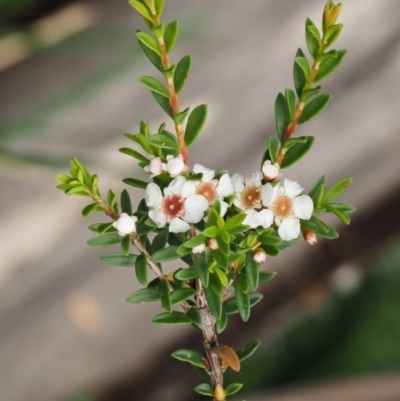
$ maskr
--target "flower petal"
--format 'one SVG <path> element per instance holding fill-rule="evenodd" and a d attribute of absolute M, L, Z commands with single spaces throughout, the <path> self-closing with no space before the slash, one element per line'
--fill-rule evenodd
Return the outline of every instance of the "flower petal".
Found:
<path fill-rule="evenodd" d="M 169 184 L 168 189 L 169 190 L 171 194 L 180 195 L 181 195 L 183 187 L 186 182 L 186 179 L 182 176 L 178 176 Z"/>
<path fill-rule="evenodd" d="M 278 233 L 280 237 L 284 240 L 289 241 L 298 238 L 300 234 L 300 224 L 298 219 L 288 218 L 284 218 L 286 219 L 283 219 L 278 229 Z"/>
<path fill-rule="evenodd" d="M 261 180 L 263 179 L 263 175 L 261 171 L 255 171 L 251 176 L 251 180 L 254 186 L 261 186 Z"/>
<path fill-rule="evenodd" d="M 258 213 L 253 209 L 249 209 L 245 211 L 246 217 L 242 224 L 250 226 L 252 228 L 256 228 L 257 226 L 256 216 Z"/>
<path fill-rule="evenodd" d="M 136 223 L 136 218 L 125 213 L 122 213 L 118 220 L 116 222 L 115 227 L 118 231 L 119 235 L 123 236 L 136 232 L 136 226 L 135 221 Z"/>
<path fill-rule="evenodd" d="M 224 201 L 220 201 L 221 209 L 220 214 L 221 218 L 222 216 L 223 218 L 226 213 L 229 206 L 229 204 L 228 203 Z"/>
<path fill-rule="evenodd" d="M 166 165 L 168 173 L 172 176 L 170 177 L 175 177 L 182 173 L 185 169 L 185 165 L 183 161 L 180 157 L 176 157 L 174 158 L 170 158 L 167 163 Z"/>
<path fill-rule="evenodd" d="M 162 195 L 161 190 L 156 184 L 152 183 L 151 183 L 147 185 L 145 193 L 145 201 L 147 206 L 152 207 L 157 207 L 162 201 L 163 196 Z"/>
<path fill-rule="evenodd" d="M 229 176 L 226 172 L 219 180 L 217 187 L 217 192 L 219 196 L 223 198 L 233 194 L 233 185 Z"/>
<path fill-rule="evenodd" d="M 312 215 L 314 207 L 313 202 L 310 196 L 306 195 L 303 195 L 296 197 L 293 203 L 292 209 L 298 218 L 305 220 L 309 220 Z"/>
<path fill-rule="evenodd" d="M 181 195 L 183 198 L 187 198 L 190 196 L 194 195 L 196 192 L 196 185 L 194 181 L 186 181 L 183 186 L 182 189 Z"/>
<path fill-rule="evenodd" d="M 203 173 L 202 182 L 209 182 L 213 179 L 215 174 L 215 170 L 212 170 L 205 167 L 200 164 L 195 164 L 193 168 L 193 172 L 196 173 Z"/>
<path fill-rule="evenodd" d="M 263 165 L 262 170 L 263 175 L 266 180 L 270 181 L 274 181 L 279 175 L 279 169 L 278 169 L 276 164 L 272 164 L 270 160 L 266 160 Z"/>
<path fill-rule="evenodd" d="M 150 219 L 154 221 L 159 229 L 165 226 L 166 224 L 166 216 L 163 212 L 154 210 L 150 210 L 148 214 Z"/>
<path fill-rule="evenodd" d="M 204 213 L 207 209 L 209 205 L 207 200 L 204 196 L 200 195 L 192 195 L 184 201 L 185 214 L 184 214 L 183 218 L 186 222 L 191 223 L 198 223 L 203 217 Z"/>
<path fill-rule="evenodd" d="M 278 194 L 279 189 L 279 185 L 273 186 L 271 184 L 267 183 L 262 188 L 262 204 L 267 207 L 271 205 L 275 200 Z"/>
<path fill-rule="evenodd" d="M 299 195 L 304 189 L 295 181 L 289 180 L 290 179 L 285 179 L 283 184 L 285 191 L 285 193 L 288 197 L 293 198 Z"/>
<path fill-rule="evenodd" d="M 269 228 L 272 224 L 274 219 L 274 215 L 272 211 L 268 209 L 264 209 L 257 213 L 257 216 L 254 217 L 257 219 L 258 225 L 263 227 L 264 228 Z"/>
<path fill-rule="evenodd" d="M 236 173 L 231 176 L 231 180 L 233 187 L 234 192 L 239 192 L 239 193 L 243 190 L 244 186 L 244 180 L 243 176 L 237 173 Z"/>
<path fill-rule="evenodd" d="M 186 222 L 182 220 L 179 218 L 176 218 L 172 219 L 170 224 L 169 227 L 169 232 L 175 233 L 186 232 L 190 229 L 190 225 Z"/>

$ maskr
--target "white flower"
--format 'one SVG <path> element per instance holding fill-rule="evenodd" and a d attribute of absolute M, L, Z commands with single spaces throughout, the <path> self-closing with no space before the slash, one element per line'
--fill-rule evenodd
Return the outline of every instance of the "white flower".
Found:
<path fill-rule="evenodd" d="M 168 187 L 164 189 L 164 196 L 161 190 L 156 184 L 152 183 L 148 184 L 145 195 L 145 199 L 146 205 L 153 208 L 149 213 L 149 217 L 156 223 L 159 228 L 163 227 L 169 222 L 169 231 L 175 233 L 188 231 L 190 227 L 189 223 L 198 223 L 202 218 L 209 205 L 207 199 L 203 196 L 195 193 L 196 188 L 192 185 L 191 181 L 187 181 L 183 176 L 178 176 L 170 183 Z"/>
<path fill-rule="evenodd" d="M 262 168 L 262 173 L 266 181 L 275 181 L 279 176 L 279 164 L 277 163 L 272 164 L 270 160 L 266 160 L 263 165 Z"/>
<path fill-rule="evenodd" d="M 145 171 L 151 173 L 151 177 L 153 177 L 162 174 L 163 171 L 166 171 L 166 164 L 162 162 L 162 160 L 158 157 L 153 157 L 150 161 L 149 165 L 144 168 Z"/>
<path fill-rule="evenodd" d="M 234 174 L 231 178 L 232 185 L 236 198 L 234 201 L 235 206 L 243 210 L 255 209 L 259 209 L 262 207 L 261 202 L 261 191 L 262 187 L 261 184 L 262 176 L 261 172 L 252 173 L 252 177 L 245 180 L 243 178 L 240 174 Z"/>
<path fill-rule="evenodd" d="M 196 189 L 196 193 L 205 197 L 208 201 L 209 205 L 212 205 L 216 200 L 220 200 L 221 206 L 221 212 L 220 214 L 223 218 L 229 206 L 228 203 L 224 202 L 223 199 L 233 194 L 233 185 L 230 178 L 228 174 L 226 173 L 221 176 L 219 180 L 214 179 L 215 171 L 207 168 L 197 163 L 192 170 L 196 173 L 203 173 L 202 181 L 197 183 Z"/>
<path fill-rule="evenodd" d="M 174 157 L 171 155 L 167 156 L 167 161 L 166 168 L 171 177 L 176 177 L 183 173 L 183 172 L 188 170 L 187 166 L 184 164 L 183 160 L 183 156 L 179 153 L 178 157 Z"/>
<path fill-rule="evenodd" d="M 263 209 L 259 212 L 253 209 L 249 209 L 245 211 L 246 217 L 244 221 L 243 222 L 244 225 L 248 225 L 252 228 L 256 228 L 260 226 L 264 228 L 268 228 L 272 225 L 274 218 L 273 212 L 272 211 L 267 209 Z"/>
<path fill-rule="evenodd" d="M 253 260 L 259 263 L 263 263 L 265 262 L 267 258 L 267 254 L 261 249 L 257 249 L 255 253 L 253 255 Z"/>
<path fill-rule="evenodd" d="M 267 184 L 262 187 L 262 204 L 273 212 L 275 219 L 275 223 L 279 226 L 278 231 L 280 237 L 284 240 L 289 241 L 296 238 L 300 235 L 300 224 L 299 219 L 309 220 L 312 215 L 314 206 L 311 198 L 307 195 L 299 195 L 302 193 L 303 189 L 297 182 L 286 179 L 284 180 L 283 187 L 278 185 L 274 186 Z"/>
<path fill-rule="evenodd" d="M 129 216 L 128 214 L 124 213 L 123 212 L 117 220 L 113 222 L 113 227 L 117 229 L 118 233 L 120 236 L 124 236 L 129 234 L 136 233 L 136 225 L 137 217 L 133 216 Z"/>

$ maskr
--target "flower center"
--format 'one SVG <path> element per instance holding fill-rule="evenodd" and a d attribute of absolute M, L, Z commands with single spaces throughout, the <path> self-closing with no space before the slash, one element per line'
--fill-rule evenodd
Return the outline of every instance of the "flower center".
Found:
<path fill-rule="evenodd" d="M 164 198 L 162 202 L 161 209 L 163 212 L 167 217 L 167 219 L 171 219 L 177 217 L 182 216 L 184 212 L 184 203 L 182 198 L 178 195 L 172 194 L 174 195 L 169 195 L 165 197 Z"/>
<path fill-rule="evenodd" d="M 260 208 L 261 204 L 261 193 L 259 187 L 253 186 L 249 187 L 245 187 L 242 192 L 241 195 L 241 201 L 243 205 L 246 209 L 256 208 Z"/>
<path fill-rule="evenodd" d="M 214 203 L 217 199 L 218 195 L 214 184 L 210 182 L 203 182 L 205 183 L 200 183 L 197 188 L 196 191 L 197 194 L 202 195 L 206 198 L 209 204 L 210 205 Z"/>
<path fill-rule="evenodd" d="M 272 208 L 276 217 L 283 218 L 281 219 L 288 217 L 292 212 L 292 200 L 286 196 L 279 196 L 274 202 L 272 206 Z"/>

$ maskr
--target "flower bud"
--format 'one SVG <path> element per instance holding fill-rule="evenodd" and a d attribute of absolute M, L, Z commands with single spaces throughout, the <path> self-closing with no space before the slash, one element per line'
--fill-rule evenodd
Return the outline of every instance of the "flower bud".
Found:
<path fill-rule="evenodd" d="M 266 261 L 267 257 L 267 255 L 263 249 L 257 248 L 254 253 L 253 256 L 254 261 L 258 262 L 259 263 L 263 263 Z"/>
<path fill-rule="evenodd" d="M 225 401 L 226 397 L 225 392 L 222 386 L 218 385 L 215 388 L 214 393 L 214 397 L 216 401 Z"/>
<path fill-rule="evenodd" d="M 114 221 L 113 223 L 113 227 L 117 229 L 118 233 L 120 236 L 124 236 L 129 234 L 136 233 L 136 225 L 137 217 L 133 216 L 129 216 L 128 214 L 124 213 L 122 213 L 118 220 Z"/>
<path fill-rule="evenodd" d="M 215 238 L 213 238 L 209 240 L 207 244 L 209 248 L 213 250 L 217 250 L 218 248 L 218 244 Z"/>
<path fill-rule="evenodd" d="M 266 160 L 263 165 L 262 170 L 263 175 L 265 180 L 268 181 L 272 181 L 276 180 L 279 176 L 279 167 L 278 163 L 272 164 L 270 160 Z"/>
<path fill-rule="evenodd" d="M 166 168 L 171 177 L 175 177 L 187 170 L 187 166 L 184 165 L 182 154 L 177 157 L 172 157 L 171 155 L 167 157 L 167 161 Z"/>
<path fill-rule="evenodd" d="M 192 251 L 194 254 L 198 254 L 203 252 L 206 248 L 206 244 L 201 244 L 197 246 L 193 248 L 192 247 Z"/>
<path fill-rule="evenodd" d="M 145 169 L 144 170 L 150 173 L 151 173 L 151 177 L 153 177 L 162 174 L 163 171 L 166 170 L 166 166 L 159 157 L 155 157 L 151 159 L 149 165 L 145 167 Z"/>
<path fill-rule="evenodd" d="M 311 245 L 313 245 L 317 244 L 317 237 L 315 233 L 311 230 L 303 228 L 302 231 L 303 236 L 306 241 Z"/>

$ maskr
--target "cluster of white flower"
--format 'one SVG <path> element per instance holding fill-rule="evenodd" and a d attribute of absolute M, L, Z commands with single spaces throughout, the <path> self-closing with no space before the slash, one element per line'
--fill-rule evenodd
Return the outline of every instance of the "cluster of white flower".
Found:
<path fill-rule="evenodd" d="M 301 195 L 303 188 L 296 182 L 285 179 L 282 185 L 276 182 L 270 183 L 279 179 L 279 166 L 268 161 L 264 163 L 262 170 L 255 173 L 249 178 L 245 179 L 242 175 L 238 174 L 231 175 L 223 174 L 219 179 L 215 178 L 215 171 L 198 164 L 194 165 L 193 172 L 202 174 L 201 181 L 188 180 L 182 174 L 188 170 L 180 155 L 176 157 L 168 157 L 165 164 L 160 158 L 153 158 L 146 170 L 154 176 L 159 175 L 166 171 L 173 179 L 169 185 L 163 190 L 155 183 L 148 184 L 145 195 L 146 205 L 151 208 L 148 215 L 156 224 L 160 228 L 169 224 L 169 231 L 175 233 L 186 232 L 190 230 L 190 225 L 200 222 L 211 205 L 218 200 L 221 205 L 221 216 L 223 217 L 230 205 L 241 210 L 247 215 L 243 223 L 254 229 L 260 226 L 266 229 L 275 224 L 278 228 L 278 233 L 281 238 L 288 241 L 297 238 L 300 234 L 300 219 L 310 220 L 313 210 L 313 200 L 307 195 Z M 120 226 L 129 216 L 121 215 L 120 221 L 116 222 L 115 227 Z M 128 231 L 117 228 L 121 234 Z M 268 182 L 262 185 L 263 178 Z"/>

